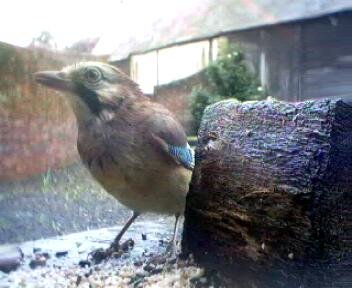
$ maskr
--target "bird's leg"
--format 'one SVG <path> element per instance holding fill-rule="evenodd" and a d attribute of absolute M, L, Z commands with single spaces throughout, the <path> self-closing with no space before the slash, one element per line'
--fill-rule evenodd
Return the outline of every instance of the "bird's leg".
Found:
<path fill-rule="evenodd" d="M 174 258 L 176 257 L 177 247 L 177 238 L 180 221 L 180 216 L 181 215 L 177 214 L 175 216 L 175 223 L 173 232 L 173 236 L 171 242 L 170 242 L 168 247 L 166 251 L 166 256 L 167 254 L 170 258 Z"/>
<path fill-rule="evenodd" d="M 167 262 L 171 263 L 175 261 L 176 261 L 177 251 L 177 238 L 180 221 L 180 215 L 176 213 L 175 218 L 175 224 L 173 232 L 173 236 L 171 241 L 168 245 L 164 254 L 154 256 L 147 263 L 147 265 L 152 264 L 156 265 L 161 264 L 163 264 Z"/>
<path fill-rule="evenodd" d="M 131 225 L 140 214 L 137 212 L 135 211 L 134 210 L 132 215 L 125 224 L 119 233 L 115 238 L 113 242 L 111 244 L 109 249 L 113 251 L 117 251 L 119 248 L 119 243 L 121 239 L 125 233 Z"/>
<path fill-rule="evenodd" d="M 133 213 L 114 240 L 111 244 L 109 248 L 105 250 L 101 248 L 96 250 L 89 253 L 88 256 L 89 257 L 97 264 L 104 260 L 105 259 L 110 257 L 115 252 L 119 252 L 119 248 L 120 248 L 119 242 L 125 233 L 131 225 L 140 214 L 137 212 L 133 211 Z"/>

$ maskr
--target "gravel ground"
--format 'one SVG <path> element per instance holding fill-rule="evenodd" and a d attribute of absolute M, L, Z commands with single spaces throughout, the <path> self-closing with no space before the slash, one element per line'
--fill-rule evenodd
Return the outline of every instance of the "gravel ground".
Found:
<path fill-rule="evenodd" d="M 144 270 L 143 267 L 138 267 L 131 265 L 116 265 L 110 261 L 103 264 L 97 265 L 92 268 L 80 268 L 76 266 L 67 267 L 63 268 L 47 267 L 29 271 L 24 269 L 15 273 L 11 273 L 3 282 L 0 287 L 27 287 L 40 288 L 53 287 L 57 288 L 72 287 L 84 287 L 91 288 L 104 287 L 108 288 L 125 287 L 193 287 L 197 280 L 201 283 L 206 283 L 206 279 L 203 275 L 202 269 L 192 265 L 182 265 L 177 264 L 171 265 L 166 265 L 149 272 Z"/>
<path fill-rule="evenodd" d="M 0 272 L 0 288 L 15 288 L 19 287 L 38 288 L 85 287 L 89 288 L 108 287 L 213 287 L 204 275 L 204 270 L 196 265 L 190 260 L 164 264 L 153 264 L 149 263 L 154 256 L 163 253 L 172 233 L 173 217 L 152 217 L 147 215 L 141 218 L 131 226 L 124 239 L 133 238 L 134 246 L 118 258 L 105 261 L 97 265 L 93 265 L 79 261 L 86 260 L 89 252 L 98 248 L 106 248 L 122 226 L 83 232 L 52 238 L 26 242 L 18 245 L 24 253 L 24 258 L 20 267 L 16 270 L 8 274 Z M 38 264 L 36 268 L 30 267 L 30 262 Z M 57 257 L 57 252 L 61 253 L 62 257 Z M 38 260 L 33 262 L 34 258 Z"/>

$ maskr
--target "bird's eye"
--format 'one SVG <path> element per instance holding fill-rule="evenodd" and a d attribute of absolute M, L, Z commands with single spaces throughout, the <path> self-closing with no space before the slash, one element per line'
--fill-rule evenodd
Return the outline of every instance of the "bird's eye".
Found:
<path fill-rule="evenodd" d="M 91 69 L 87 69 L 85 73 L 85 78 L 86 78 L 88 82 L 93 83 L 94 83 L 98 82 L 101 78 L 101 72 L 98 70 L 94 68 L 89 68 Z"/>

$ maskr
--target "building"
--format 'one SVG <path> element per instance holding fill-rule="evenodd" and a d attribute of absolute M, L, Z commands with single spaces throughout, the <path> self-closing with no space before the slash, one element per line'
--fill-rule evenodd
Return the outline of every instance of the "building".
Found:
<path fill-rule="evenodd" d="M 279 99 L 290 101 L 297 101 L 314 98 L 329 97 L 347 97 L 352 95 L 352 0 L 206 0 L 200 1 L 194 0 L 183 14 L 175 13 L 175 17 L 168 20 L 155 19 L 155 25 L 144 27 L 147 35 L 140 41 L 132 34 L 127 41 L 116 44 L 110 58 L 111 62 L 122 68 L 138 82 L 146 93 L 153 93 L 156 87 L 187 77 L 201 70 L 217 57 L 218 43 L 224 38 L 244 49 L 249 65 L 258 76 L 262 85 L 266 87 L 269 94 Z"/>

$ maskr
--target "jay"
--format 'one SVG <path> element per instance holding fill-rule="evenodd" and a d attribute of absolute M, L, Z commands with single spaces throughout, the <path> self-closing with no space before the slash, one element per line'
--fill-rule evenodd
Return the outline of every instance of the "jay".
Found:
<path fill-rule="evenodd" d="M 194 161 L 194 153 L 188 144 L 184 130 L 172 113 L 163 106 L 154 102 L 142 93 L 137 84 L 125 74 L 115 67 L 101 62 L 81 62 L 65 68 L 60 71 L 46 71 L 34 73 L 37 82 L 51 88 L 65 92 L 66 98 L 69 102 L 77 119 L 78 131 L 77 148 L 82 161 L 92 175 L 104 188 L 108 192 L 124 205 L 134 212 L 106 252 L 110 254 L 118 249 L 120 240 L 128 228 L 141 213 L 150 212 L 175 215 L 176 219 L 173 237 L 170 248 L 171 252 L 175 253 L 176 238 L 179 221 L 179 216 L 183 213 Z"/>

